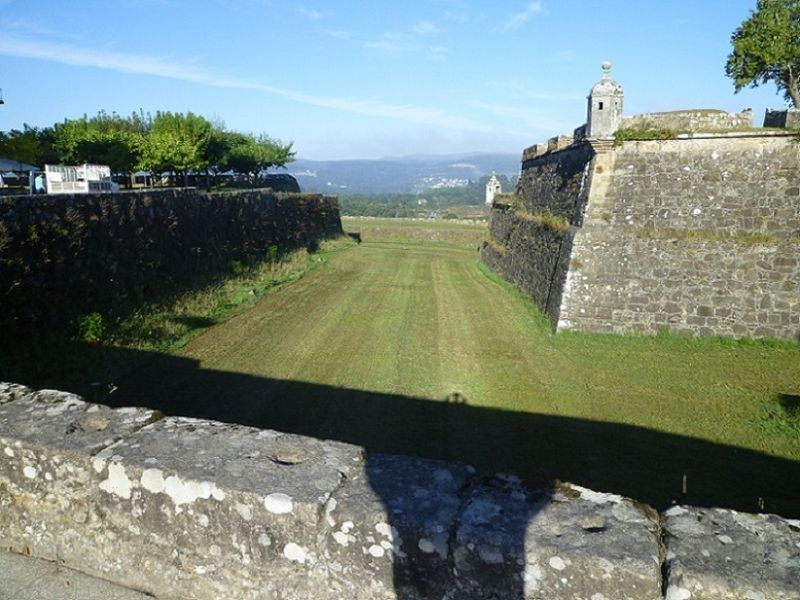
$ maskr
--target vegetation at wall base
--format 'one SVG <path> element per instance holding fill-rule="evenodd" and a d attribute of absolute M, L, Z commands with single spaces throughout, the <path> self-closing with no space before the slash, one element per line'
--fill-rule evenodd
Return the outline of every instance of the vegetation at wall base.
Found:
<path fill-rule="evenodd" d="M 541 226 L 549 229 L 557 233 L 562 234 L 566 232 L 569 227 L 569 222 L 563 216 L 555 215 L 547 211 L 537 212 L 533 213 L 523 210 L 517 209 L 514 214 L 521 219 L 526 221 L 533 222 Z"/>
<path fill-rule="evenodd" d="M 488 231 L 483 243 L 487 246 L 491 248 L 494 252 L 501 256 L 505 256 L 507 252 L 506 247 L 491 236 L 491 235 Z"/>
<path fill-rule="evenodd" d="M 193 290 L 171 294 L 157 301 L 134 307 L 121 305 L 113 312 L 93 312 L 76 319 L 69 330 L 39 331 L 27 342 L 22 338 L 3 340 L 8 343 L 0 363 L 0 380 L 34 384 L 39 387 L 51 387 L 60 383 L 83 393 L 91 392 L 86 386 L 93 380 L 124 372 L 134 366 L 129 364 L 115 364 L 107 358 L 115 352 L 104 352 L 103 348 L 126 349 L 163 353 L 178 349 L 209 326 L 222 322 L 251 307 L 261 298 L 300 278 L 325 264 L 330 254 L 356 244 L 344 237 L 322 242 L 317 252 L 310 253 L 305 249 L 298 249 L 279 256 L 277 247 L 271 246 L 266 250 L 264 260 L 248 266 L 233 260 L 230 276 L 215 278 Z"/>
<path fill-rule="evenodd" d="M 677 240 L 687 242 L 732 242 L 744 246 L 770 246 L 781 243 L 800 244 L 800 236 L 788 237 L 782 237 L 767 233 L 754 232 L 731 235 L 722 232 L 697 229 L 683 230 L 668 228 L 640 227 L 636 228 L 630 228 L 626 230 L 641 239 L 666 240 Z"/>
<path fill-rule="evenodd" d="M 668 140 L 677 138 L 677 132 L 669 129 L 646 126 L 634 128 L 621 128 L 616 131 L 614 135 L 614 146 L 620 146 L 626 141 Z"/>

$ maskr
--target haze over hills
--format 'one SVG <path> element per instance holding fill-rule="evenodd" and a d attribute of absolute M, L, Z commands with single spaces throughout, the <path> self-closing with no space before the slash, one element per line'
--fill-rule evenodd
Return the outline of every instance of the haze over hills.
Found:
<path fill-rule="evenodd" d="M 301 159 L 287 165 L 288 172 L 296 177 L 303 191 L 329 193 L 338 195 L 388 193 L 418 193 L 430 188 L 455 187 L 464 186 L 470 181 L 475 181 L 493 172 L 510 178 L 519 174 L 520 154 L 474 154 L 433 155 L 417 155 L 370 160 L 340 160 L 320 161 Z"/>

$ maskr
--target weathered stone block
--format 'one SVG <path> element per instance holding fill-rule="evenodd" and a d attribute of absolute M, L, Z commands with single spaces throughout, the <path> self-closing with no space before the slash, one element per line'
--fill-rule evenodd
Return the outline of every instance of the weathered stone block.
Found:
<path fill-rule="evenodd" d="M 93 455 L 157 418 L 158 414 L 148 409 L 129 408 L 116 410 L 88 403 L 72 394 L 50 390 L 33 391 L 21 386 L 2 384 L 0 388 L 0 492 L 0 543 L 3 547 L 49 559 L 82 560 L 82 538 L 102 526 L 103 513 L 97 502 L 97 481 L 94 477 L 91 462 Z"/>
<path fill-rule="evenodd" d="M 773 515 L 737 513 L 731 510 L 688 507 L 674 507 L 664 514 L 664 523 L 668 577 L 667 600 L 726 600 L 730 599 L 755 600 L 800 600 L 800 522 L 787 520 Z"/>
<path fill-rule="evenodd" d="M 458 598 L 515 598 L 556 600 L 580 598 L 645 600 L 661 598 L 660 555 L 657 516 L 654 512 L 615 495 L 597 493 L 575 486 L 565 485 L 555 490 L 532 492 L 511 482 L 504 485 L 478 486 L 471 493 L 459 524 L 454 559 L 458 577 Z"/>
<path fill-rule="evenodd" d="M 403 598 L 441 598 L 454 589 L 456 577 L 450 566 L 452 536 L 459 513 L 461 501 L 460 494 L 469 477 L 468 469 L 464 465 L 407 457 L 378 455 L 369 457 L 362 469 L 329 502 L 325 515 L 330 529 L 326 537 L 324 554 L 329 563 L 332 577 L 340 587 L 341 597 L 365 599 L 385 596 Z"/>
<path fill-rule="evenodd" d="M 118 567 L 120 580 L 139 569 L 148 573 L 149 591 L 172 589 L 200 598 L 213 598 L 224 590 L 237 590 L 238 597 L 303 597 L 317 587 L 324 587 L 327 574 L 320 557 L 319 540 L 324 528 L 324 508 L 336 489 L 358 468 L 363 458 L 361 450 L 354 446 L 216 422 L 168 417 L 103 450 L 92 462 L 103 494 L 100 500 L 110 516 L 107 530 L 126 540 L 128 563 Z M 100 544 L 95 550 L 108 558 L 112 546 Z M 263 571 L 271 573 L 269 579 L 258 575 Z"/>

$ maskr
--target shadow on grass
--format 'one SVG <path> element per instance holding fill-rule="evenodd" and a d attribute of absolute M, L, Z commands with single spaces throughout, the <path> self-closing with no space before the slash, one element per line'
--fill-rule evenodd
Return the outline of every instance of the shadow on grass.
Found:
<path fill-rule="evenodd" d="M 217 323 L 217 319 L 213 317 L 201 316 L 184 315 L 176 317 L 172 320 L 176 323 L 184 325 L 193 330 L 198 329 L 203 329 L 211 326 Z"/>
<path fill-rule="evenodd" d="M 125 378 L 95 382 L 88 386 L 50 376 L 47 385 L 80 393 L 89 399 L 114 406 L 147 406 L 171 415 L 210 419 L 346 442 L 362 446 L 366 452 L 365 470 L 373 491 L 386 508 L 390 523 L 403 535 L 405 515 L 391 512 L 406 483 L 381 477 L 386 454 L 401 454 L 470 463 L 482 473 L 514 473 L 531 486 L 548 489 L 556 478 L 600 491 L 617 493 L 663 509 L 674 503 L 723 507 L 749 512 L 774 512 L 787 517 L 800 517 L 800 463 L 756 452 L 634 426 L 547 415 L 498 410 L 470 405 L 468 399 L 454 391 L 443 401 L 201 369 L 196 361 L 178 357 L 76 344 L 75 354 L 96 354 L 95 363 L 132 366 Z M 440 597 L 454 585 L 452 569 L 443 557 L 440 565 L 435 555 L 425 555 L 424 562 L 396 559 L 393 565 L 394 587 L 400 595 L 412 589 L 426 597 Z M 522 567 L 506 566 L 485 580 L 506 599 L 524 598 Z M 525 557 L 525 530 L 536 509 L 513 521 L 508 537 L 513 555 Z M 784 393 L 782 400 L 787 409 L 797 407 L 798 396 Z M 38 388 L 42 382 L 29 380 L 21 382 Z M 420 563 L 428 565 L 426 573 L 418 572 Z"/>
<path fill-rule="evenodd" d="M 169 414 L 217 420 L 363 445 L 368 453 L 411 455 L 469 463 L 483 472 L 517 474 L 532 485 L 558 479 L 601 491 L 623 494 L 663 510 L 674 502 L 705 506 L 720 506 L 748 512 L 772 512 L 800 518 L 800 463 L 749 450 L 633 426 L 549 415 L 499 410 L 471 405 L 468 399 L 455 392 L 441 401 L 377 392 L 201 369 L 195 360 L 154 353 L 77 345 L 66 355 L 83 355 L 88 363 L 111 365 L 107 378 L 96 379 L 88 368 L 80 373 L 84 381 L 44 373 L 18 381 L 34 387 L 53 387 L 74 391 L 92 400 L 116 406 L 148 406 Z M 798 411 L 798 396 L 784 393 L 780 401 L 788 413 Z"/>
<path fill-rule="evenodd" d="M 800 417 L 800 395 L 786 394 L 780 394 L 778 400 L 784 411 L 787 415 Z"/>

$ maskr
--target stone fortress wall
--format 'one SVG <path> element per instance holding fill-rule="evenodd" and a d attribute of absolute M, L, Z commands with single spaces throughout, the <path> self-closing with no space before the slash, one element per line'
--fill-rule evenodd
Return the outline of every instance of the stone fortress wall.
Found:
<path fill-rule="evenodd" d="M 662 514 L 637 502 L 564 483 L 545 490 L 528 488 L 511 476 L 481 477 L 465 465 L 417 458 L 368 454 L 359 446 L 204 420 L 167 417 L 146 408 L 109 409 L 64 392 L 36 391 L 13 384 L 0 384 L 0 544 L 5 549 L 60 562 L 74 569 L 164 598 L 219 599 L 473 599 L 712 600 L 733 598 L 797 600 L 800 596 L 800 522 L 763 514 L 745 514 L 729 510 L 674 506 Z"/>
<path fill-rule="evenodd" d="M 721 110 L 708 109 L 704 110 L 683 110 L 667 112 L 649 113 L 623 117 L 618 125 L 622 128 L 640 129 L 644 128 L 667 129 L 677 132 L 711 132 L 719 130 L 740 129 L 748 129 L 753 127 L 753 113 L 751 109 L 746 109 L 738 113 L 731 113 Z"/>
<path fill-rule="evenodd" d="M 764 120 L 764 127 L 779 128 L 800 129 L 800 109 L 792 108 L 788 109 L 780 110 L 767 109 Z"/>
<path fill-rule="evenodd" d="M 748 110 L 738 114 L 684 111 L 663 114 L 700 129 L 674 140 L 628 141 L 616 145 L 609 139 L 581 139 L 586 127 L 576 130 L 577 140 L 563 136 L 525 150 L 516 196 L 518 207 L 496 202 L 490 221 L 490 239 L 481 249 L 482 261 L 531 295 L 555 326 L 596 332 L 655 333 L 663 330 L 704 335 L 800 339 L 800 144 L 795 134 L 771 131 L 709 132 L 712 124 L 736 126 L 752 117 Z M 563 216 L 570 227 L 563 231 L 531 224 L 531 211 Z M 638 121 L 663 128 L 670 124 L 645 115 L 621 120 L 619 127 Z"/>
<path fill-rule="evenodd" d="M 595 157 L 591 185 L 582 228 L 576 233 L 558 319 L 559 326 L 594 331 L 655 333 L 662 329 L 704 335 L 800 339 L 800 148 L 794 138 L 746 138 L 629 142 L 617 150 Z"/>
<path fill-rule="evenodd" d="M 143 191 L 102 194 L 23 196 L 0 198 L 0 293 L 3 309 L 0 313 L 0 330 L 14 326 L 27 330 L 33 327 L 58 327 L 71 318 L 128 302 L 133 304 L 156 298 L 161 294 L 196 287 L 200 280 L 220 274 L 229 274 L 234 260 L 244 264 L 263 259 L 269 246 L 277 246 L 281 251 L 315 243 L 322 238 L 342 234 L 337 199 L 314 194 L 284 194 L 265 189 L 208 194 L 194 189 L 156 189 Z"/>

